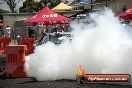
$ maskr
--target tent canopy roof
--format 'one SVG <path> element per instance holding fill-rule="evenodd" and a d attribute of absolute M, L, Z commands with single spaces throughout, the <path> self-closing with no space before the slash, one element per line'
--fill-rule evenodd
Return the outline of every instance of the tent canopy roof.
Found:
<path fill-rule="evenodd" d="M 24 22 L 31 23 L 33 23 L 35 26 L 38 22 L 39 23 L 46 25 L 51 24 L 56 24 L 67 23 L 72 20 L 68 18 L 56 13 L 48 8 L 49 7 L 44 7 L 44 8 L 37 13 L 37 14 L 32 17 L 31 17 L 26 20 L 24 20 Z"/>
<path fill-rule="evenodd" d="M 132 6 L 124 12 L 121 13 L 116 16 L 118 16 L 123 19 L 127 20 L 132 19 Z"/>
<path fill-rule="evenodd" d="M 73 10 L 73 7 L 67 5 L 61 2 L 61 3 L 52 9 L 52 10 L 56 11 L 60 11 L 69 10 Z"/>

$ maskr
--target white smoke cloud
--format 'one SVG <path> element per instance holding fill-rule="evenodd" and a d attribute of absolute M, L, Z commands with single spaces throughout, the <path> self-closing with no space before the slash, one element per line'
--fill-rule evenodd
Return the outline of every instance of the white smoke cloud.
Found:
<path fill-rule="evenodd" d="M 91 73 L 127 73 L 132 74 L 132 64 L 131 66 L 132 58 L 132 53 L 131 55 L 132 47 L 132 37 L 129 32 L 125 29 L 125 27 L 121 25 L 118 19 L 119 18 L 114 17 L 114 13 L 109 9 L 106 9 L 100 13 L 97 13 L 91 14 L 91 18 L 93 19 L 94 23 L 88 24 L 78 24 L 74 22 L 71 25 L 73 32 L 74 35 L 72 41 L 66 41 L 61 44 L 58 46 L 50 42 L 47 43 L 39 46 L 35 48 L 35 53 L 27 57 L 26 60 L 25 69 L 28 75 L 28 76 L 38 78 L 36 79 L 40 81 L 43 80 L 47 80 L 68 79 L 75 79 L 75 78 L 77 71 L 77 66 L 82 65 L 88 74 Z"/>

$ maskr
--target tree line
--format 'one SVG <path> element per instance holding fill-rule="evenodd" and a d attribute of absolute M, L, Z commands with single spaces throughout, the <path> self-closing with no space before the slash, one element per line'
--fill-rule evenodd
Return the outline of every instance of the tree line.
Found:
<path fill-rule="evenodd" d="M 52 8 L 59 4 L 61 1 L 62 0 L 41 0 L 38 2 L 37 3 L 38 0 L 34 1 L 36 0 L 28 0 L 24 1 L 24 2 L 22 1 L 24 0 L 1 0 L 0 4 L 6 3 L 9 7 L 11 12 L 13 13 L 17 12 L 15 9 L 17 4 L 21 3 L 23 2 L 23 5 L 23 6 L 19 8 L 19 11 L 20 13 L 25 12 L 37 12 L 45 6 L 49 6 L 49 8 Z"/>

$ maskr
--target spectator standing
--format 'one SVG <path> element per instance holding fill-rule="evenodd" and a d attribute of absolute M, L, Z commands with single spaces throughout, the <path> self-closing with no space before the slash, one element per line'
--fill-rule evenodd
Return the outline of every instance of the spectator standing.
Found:
<path fill-rule="evenodd" d="M 122 8 L 122 10 L 124 13 L 127 9 L 127 6 L 125 4 Z"/>
<path fill-rule="evenodd" d="M 42 31 L 42 35 L 45 36 L 47 35 L 46 29 L 43 29 Z"/>
<path fill-rule="evenodd" d="M 36 33 L 35 29 L 31 28 L 33 27 L 28 27 L 28 37 L 30 38 L 34 38 L 35 37 L 37 33 Z"/>
<path fill-rule="evenodd" d="M 11 35 L 11 29 L 8 25 L 5 30 L 5 37 L 9 37 L 10 39 Z"/>
<path fill-rule="evenodd" d="M 39 44 L 42 44 L 44 42 L 42 41 L 47 42 L 48 38 L 47 40 L 47 34 L 46 29 L 43 29 L 42 32 L 42 36 L 40 40 L 39 39 Z M 45 38 L 45 39 L 44 40 L 44 38 Z"/>
<path fill-rule="evenodd" d="M 30 28 L 32 27 L 28 27 L 28 37 L 31 38 L 33 33 L 32 29 Z"/>
<path fill-rule="evenodd" d="M 4 34 L 3 30 L 1 28 L 0 30 L 0 38 L 2 38 Z"/>
<path fill-rule="evenodd" d="M 19 34 L 17 37 L 17 42 L 19 46 L 21 43 L 21 38 Z"/>

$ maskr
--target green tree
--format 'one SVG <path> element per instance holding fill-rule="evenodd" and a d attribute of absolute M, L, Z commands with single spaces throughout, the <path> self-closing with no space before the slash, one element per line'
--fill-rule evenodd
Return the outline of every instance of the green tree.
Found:
<path fill-rule="evenodd" d="M 60 0 L 41 0 L 38 4 L 39 9 L 41 9 L 45 6 L 49 6 L 51 8 L 55 7 L 57 5 L 62 1 Z"/>
<path fill-rule="evenodd" d="M 19 8 L 19 12 L 37 12 L 39 9 L 38 4 L 39 3 L 34 1 L 34 0 L 25 0 L 27 1 L 23 2 L 23 7 L 21 7 Z"/>
<path fill-rule="evenodd" d="M 9 7 L 12 13 L 16 12 L 15 9 L 17 3 L 21 3 L 19 2 L 23 0 L 1 0 L 0 3 L 1 4 L 6 3 Z"/>
<path fill-rule="evenodd" d="M 10 12 L 2 9 L 1 10 L 0 8 L 0 13 L 8 13 Z"/>
<path fill-rule="evenodd" d="M 33 0 L 25 0 L 27 1 L 23 2 L 23 7 L 21 7 L 19 8 L 19 12 L 37 12 L 43 8 L 44 6 L 48 6 L 48 7 L 52 8 L 59 4 L 61 1 L 59 0 L 40 0 L 40 2 L 36 2 Z"/>

